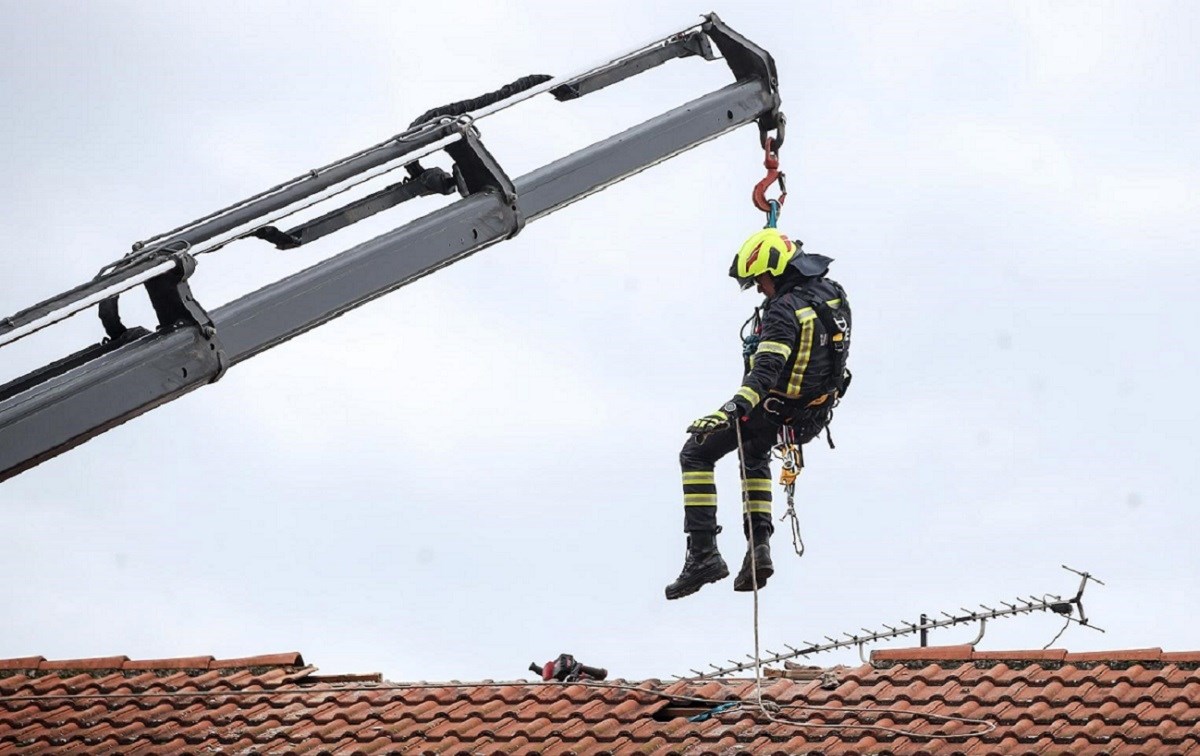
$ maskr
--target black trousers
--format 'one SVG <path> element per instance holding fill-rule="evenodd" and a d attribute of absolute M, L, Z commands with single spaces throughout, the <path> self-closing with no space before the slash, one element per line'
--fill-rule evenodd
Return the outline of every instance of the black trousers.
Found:
<path fill-rule="evenodd" d="M 690 436 L 680 452 L 684 499 L 684 531 L 717 531 L 717 494 L 714 476 L 715 463 L 731 452 L 736 453 L 738 443 L 737 430 L 731 425 L 703 436 Z M 770 459 L 780 427 L 760 406 L 749 413 L 747 421 L 741 424 L 741 438 L 746 470 L 743 482 L 743 531 L 755 527 L 757 533 L 770 534 L 773 530 L 771 507 L 772 501 Z"/>

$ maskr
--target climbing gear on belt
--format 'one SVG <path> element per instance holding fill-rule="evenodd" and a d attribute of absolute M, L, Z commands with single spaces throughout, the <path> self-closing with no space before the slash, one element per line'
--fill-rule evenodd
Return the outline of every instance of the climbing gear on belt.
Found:
<path fill-rule="evenodd" d="M 795 434 L 790 426 L 785 425 L 780 427 L 779 444 L 772 449 L 775 457 L 781 460 L 780 483 L 783 487 L 787 498 L 787 508 L 780 521 L 788 520 L 790 525 L 794 549 L 798 557 L 803 557 L 805 549 L 794 504 L 795 484 L 804 466 L 802 445 L 796 443 Z"/>

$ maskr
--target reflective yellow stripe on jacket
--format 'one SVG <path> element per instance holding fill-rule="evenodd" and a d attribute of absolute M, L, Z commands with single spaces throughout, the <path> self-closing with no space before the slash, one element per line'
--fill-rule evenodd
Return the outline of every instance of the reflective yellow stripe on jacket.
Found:
<path fill-rule="evenodd" d="M 789 381 L 786 396 L 795 397 L 800 395 L 804 377 L 810 360 L 817 316 L 812 307 L 807 307 L 796 311 L 796 316 L 801 327 L 801 331 L 797 349 L 795 363 Z"/>
<path fill-rule="evenodd" d="M 736 395 L 747 400 L 750 404 L 751 407 L 756 407 L 761 400 L 760 394 L 751 388 L 743 385 L 736 393 Z"/>
<path fill-rule="evenodd" d="M 788 344 L 782 342 L 768 341 L 763 341 L 757 346 L 756 353 L 773 353 L 782 356 L 785 360 L 790 357 L 793 348 Z"/>

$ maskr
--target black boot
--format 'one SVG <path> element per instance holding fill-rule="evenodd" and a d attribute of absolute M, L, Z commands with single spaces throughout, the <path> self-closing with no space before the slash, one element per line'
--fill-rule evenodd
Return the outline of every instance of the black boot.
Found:
<path fill-rule="evenodd" d="M 754 591 L 756 582 L 759 589 L 763 588 L 774 571 L 771 555 L 769 541 L 772 531 L 770 524 L 765 527 L 756 522 L 753 527 L 753 560 L 749 540 L 747 544 L 747 551 L 740 570 L 734 581 L 734 590 L 741 592 Z"/>
<path fill-rule="evenodd" d="M 676 580 L 665 588 L 665 596 L 669 601 L 696 593 L 703 585 L 721 580 L 729 575 L 728 567 L 718 551 L 715 538 L 718 531 L 693 531 L 688 534 L 688 548 L 682 572 Z"/>

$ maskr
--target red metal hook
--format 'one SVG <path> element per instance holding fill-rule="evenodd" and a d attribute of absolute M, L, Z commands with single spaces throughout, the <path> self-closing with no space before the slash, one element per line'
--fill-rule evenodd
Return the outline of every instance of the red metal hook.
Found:
<path fill-rule="evenodd" d="M 765 151 L 764 166 L 767 170 L 766 176 L 759 182 L 755 186 L 752 193 L 752 200 L 756 208 L 763 212 L 770 212 L 771 208 L 766 195 L 767 189 L 778 180 L 781 193 L 776 201 L 781 208 L 787 196 L 785 174 L 778 170 L 779 162 L 778 152 L 774 148 L 774 139 L 768 136 L 765 141 Z"/>

